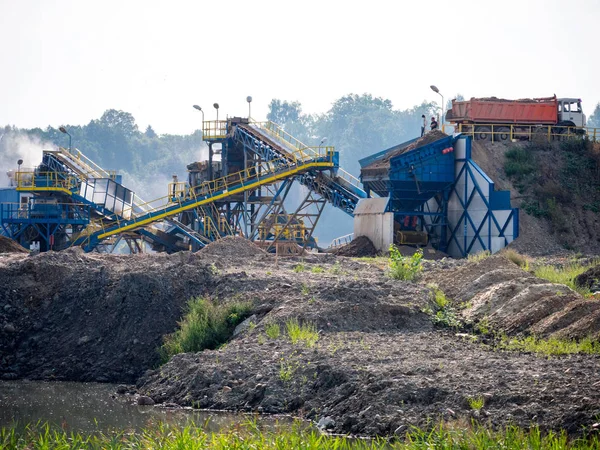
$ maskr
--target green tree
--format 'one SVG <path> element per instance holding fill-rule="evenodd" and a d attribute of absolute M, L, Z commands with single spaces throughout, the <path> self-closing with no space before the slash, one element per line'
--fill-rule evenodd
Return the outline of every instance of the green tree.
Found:
<path fill-rule="evenodd" d="M 158 136 L 151 126 L 152 125 L 148 125 L 144 133 L 147 138 L 153 139 L 157 137 L 159 137 Z"/>
<path fill-rule="evenodd" d="M 597 103 L 592 115 L 589 116 L 587 120 L 587 126 L 589 127 L 596 128 L 600 128 L 600 103 Z"/>

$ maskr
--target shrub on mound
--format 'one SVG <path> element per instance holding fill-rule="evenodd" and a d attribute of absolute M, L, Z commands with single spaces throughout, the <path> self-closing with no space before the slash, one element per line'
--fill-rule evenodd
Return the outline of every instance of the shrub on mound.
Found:
<path fill-rule="evenodd" d="M 168 361 L 172 356 L 181 353 L 197 352 L 206 349 L 214 349 L 227 341 L 231 336 L 235 327 L 250 315 L 251 307 L 249 303 L 234 302 L 226 303 L 216 303 L 207 298 L 195 297 L 188 301 L 185 314 L 179 325 L 179 329 L 164 337 L 164 342 L 160 349 L 161 356 L 164 362 Z"/>

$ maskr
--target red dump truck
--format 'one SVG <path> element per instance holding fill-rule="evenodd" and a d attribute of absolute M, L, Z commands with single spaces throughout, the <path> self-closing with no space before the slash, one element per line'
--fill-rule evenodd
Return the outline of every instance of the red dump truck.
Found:
<path fill-rule="evenodd" d="M 586 119 L 582 111 L 581 100 L 574 98 L 559 98 L 554 97 L 514 100 L 506 100 L 493 97 L 489 98 L 472 98 L 467 101 L 460 101 L 452 100 L 452 108 L 446 112 L 446 120 L 456 126 L 460 132 L 472 134 L 476 139 L 483 140 L 506 141 L 510 139 L 528 138 L 535 134 L 543 134 L 559 139 L 563 135 L 585 132 L 580 128 L 585 127 Z"/>

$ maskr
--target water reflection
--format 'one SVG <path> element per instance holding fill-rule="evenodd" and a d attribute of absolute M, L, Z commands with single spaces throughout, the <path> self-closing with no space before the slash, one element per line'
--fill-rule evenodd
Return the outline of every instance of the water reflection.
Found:
<path fill-rule="evenodd" d="M 246 421 L 248 416 L 242 414 L 184 410 L 180 409 L 165 409 L 152 406 L 138 406 L 127 402 L 124 396 L 115 395 L 116 385 L 92 383 L 24 381 L 1 381 L 0 386 L 0 427 L 9 427 L 15 424 L 23 425 L 40 421 L 64 428 L 69 431 L 90 432 L 98 430 L 106 431 L 112 429 L 142 429 L 160 421 L 182 426 L 193 422 L 199 425 L 205 424 L 206 431 L 216 431 L 224 427 Z M 267 428 L 285 423 L 292 423 L 290 418 L 261 417 L 260 423 Z"/>

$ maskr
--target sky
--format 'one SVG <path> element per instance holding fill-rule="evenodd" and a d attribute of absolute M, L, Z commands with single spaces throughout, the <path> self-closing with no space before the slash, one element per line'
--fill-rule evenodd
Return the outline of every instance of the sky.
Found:
<path fill-rule="evenodd" d="M 272 98 L 301 101 L 305 113 L 323 113 L 342 95 L 368 93 L 390 99 L 396 109 L 406 109 L 424 100 L 441 101 L 440 97 L 428 88 L 433 83 L 447 99 L 459 93 L 469 97 L 494 96 L 509 98 L 559 96 L 583 98 L 584 111 L 589 117 L 600 98 L 600 60 L 595 52 L 600 14 L 600 1 L 583 0 L 457 1 L 313 1 L 241 1 L 67 0 L 0 0 L 0 125 L 10 124 L 22 128 L 85 124 L 112 107 L 132 113 L 142 130 L 149 124 L 160 134 L 186 134 L 200 128 L 201 115 L 191 105 L 200 104 L 207 120 L 217 117 L 212 103 L 220 103 L 219 116 L 248 116 L 247 95 L 253 96 L 252 117 L 264 121 Z"/>

